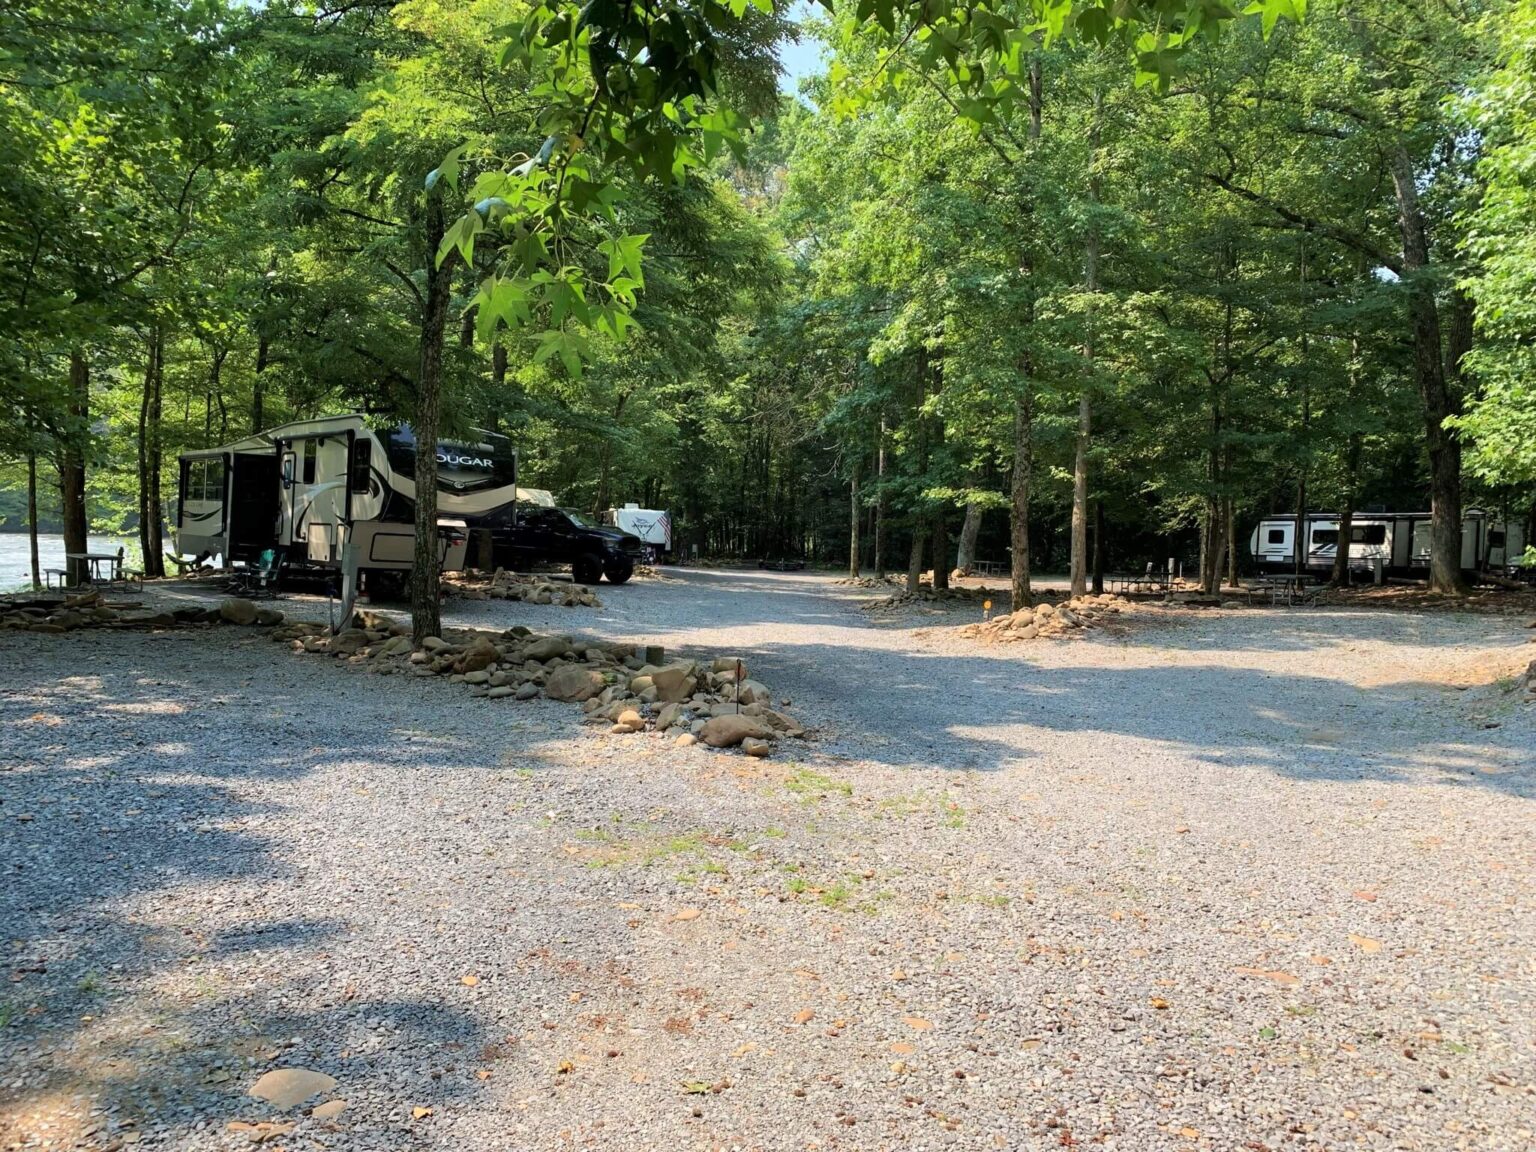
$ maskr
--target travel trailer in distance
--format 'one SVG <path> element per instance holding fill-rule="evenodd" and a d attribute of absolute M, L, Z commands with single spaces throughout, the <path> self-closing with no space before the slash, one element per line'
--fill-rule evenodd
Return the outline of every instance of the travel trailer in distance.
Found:
<path fill-rule="evenodd" d="M 1428 576 L 1430 552 L 1430 513 L 1357 513 L 1352 520 L 1349 559 L 1350 571 L 1371 573 L 1379 562 L 1385 574 L 1422 578 Z M 1461 569 L 1470 574 L 1481 572 L 1506 573 L 1525 551 L 1524 533 L 1520 522 L 1492 519 L 1480 509 L 1469 509 L 1463 517 Z M 1295 540 L 1298 518 L 1278 516 L 1262 519 L 1250 537 L 1250 551 L 1260 572 L 1292 572 L 1296 566 Z M 1310 513 L 1305 519 L 1305 570 L 1315 573 L 1331 572 L 1340 542 L 1338 517 L 1331 513 Z"/>
<path fill-rule="evenodd" d="M 641 509 L 636 503 L 626 503 L 621 507 L 608 509 L 604 516 L 604 523 L 639 538 L 643 543 L 648 559 L 653 562 L 658 561 L 672 552 L 672 527 L 669 513 L 662 510 Z"/>
<path fill-rule="evenodd" d="M 182 454 L 177 547 L 183 552 L 222 554 L 227 562 L 252 560 L 268 549 L 283 548 L 287 564 L 334 569 L 345 575 L 343 596 L 355 591 L 359 575 L 408 573 L 414 562 L 415 437 L 408 427 L 373 429 L 361 415 L 351 414 L 290 423 L 223 447 Z M 438 450 L 439 559 L 446 571 L 464 566 L 468 529 L 511 523 L 516 500 L 516 454 L 505 436 L 481 432 L 475 443 L 440 442 Z"/>

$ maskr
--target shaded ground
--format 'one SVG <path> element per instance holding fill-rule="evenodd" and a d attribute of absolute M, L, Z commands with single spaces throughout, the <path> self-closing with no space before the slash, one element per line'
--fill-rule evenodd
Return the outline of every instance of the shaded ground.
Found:
<path fill-rule="evenodd" d="M 0 991 L 0 1146 L 247 1148 L 231 1121 L 300 1123 L 272 1146 L 354 1149 L 759 1148 L 1527 1148 L 1536 1138 L 1535 723 L 1505 676 L 1535 651 L 1506 619 L 1330 610 L 1175 613 L 1156 631 L 999 650 L 864 618 L 857 594 L 804 574 L 677 573 L 609 590 L 598 613 L 492 602 L 454 605 L 455 621 L 577 630 L 743 655 L 824 737 L 763 763 L 582 727 L 568 706 L 474 701 L 444 683 L 367 677 L 239 631 L 0 637 L 0 925 L 8 981 Z M 244 1095 L 259 1074 L 289 1064 L 332 1074 L 348 1109 L 331 1123 L 280 1112 Z"/>

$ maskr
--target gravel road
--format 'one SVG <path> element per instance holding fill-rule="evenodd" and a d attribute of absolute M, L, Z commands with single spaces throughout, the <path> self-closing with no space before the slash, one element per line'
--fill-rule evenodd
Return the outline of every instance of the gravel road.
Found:
<path fill-rule="evenodd" d="M 965 613 L 880 620 L 858 610 L 863 594 L 810 574 L 679 572 L 610 590 L 597 612 L 488 601 L 454 603 L 450 622 L 624 637 L 702 654 L 740 654 L 821 738 L 760 761 L 584 725 L 573 705 L 479 701 L 443 681 L 375 677 L 226 626 L 153 634 L 0 635 L 0 933 L 0 1148 L 335 1149 L 347 1152 L 632 1149 L 1514 1149 L 1536 1148 L 1536 707 L 1501 677 L 1536 655 L 1522 621 L 1484 616 L 1293 610 L 1150 614 L 1127 633 L 988 649 L 954 634 Z M 246 1094 L 259 1075 L 282 1067 L 314 1069 L 337 1083 L 304 1105 L 283 1110 Z M 318 1101 L 346 1101 L 337 1116 L 309 1116 Z"/>

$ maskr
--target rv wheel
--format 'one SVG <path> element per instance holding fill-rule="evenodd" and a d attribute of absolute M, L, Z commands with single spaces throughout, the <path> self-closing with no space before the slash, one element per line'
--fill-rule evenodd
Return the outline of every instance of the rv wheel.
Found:
<path fill-rule="evenodd" d="M 589 554 L 577 558 L 572 565 L 572 575 L 575 582 L 587 585 L 597 584 L 601 579 L 603 571 L 601 558 L 595 555 Z"/>
<path fill-rule="evenodd" d="M 610 562 L 604 573 L 609 581 L 614 584 L 621 584 L 628 580 L 633 574 L 633 563 L 626 558 Z"/>

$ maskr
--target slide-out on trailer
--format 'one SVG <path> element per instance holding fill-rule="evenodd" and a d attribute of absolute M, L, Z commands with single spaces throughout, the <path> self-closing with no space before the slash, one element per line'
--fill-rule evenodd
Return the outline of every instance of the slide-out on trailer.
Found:
<path fill-rule="evenodd" d="M 352 414 L 288 423 L 229 445 L 182 454 L 177 546 L 181 552 L 223 556 L 225 563 L 254 561 L 269 549 L 283 549 L 286 564 L 336 570 L 343 575 L 343 597 L 349 604 L 361 577 L 409 572 L 414 563 L 415 437 L 408 426 L 373 429 L 361 415 Z M 513 524 L 516 502 L 516 453 L 506 436 L 478 431 L 474 443 L 440 442 L 437 448 L 439 561 L 445 571 L 464 567 L 468 530 Z"/>
<path fill-rule="evenodd" d="M 1348 546 L 1350 571 L 1371 573 L 1379 562 L 1386 575 L 1427 577 L 1430 560 L 1430 513 L 1359 513 L 1353 516 Z M 1463 516 L 1460 567 L 1468 573 L 1491 572 L 1502 574 L 1518 561 L 1526 547 L 1520 522 L 1494 518 L 1479 509 L 1471 509 Z M 1250 551 L 1260 571 L 1285 572 L 1295 571 L 1298 517 L 1276 516 L 1262 519 L 1250 537 Z M 1305 570 L 1322 573 L 1332 570 L 1340 543 L 1340 524 L 1336 513 L 1310 513 L 1303 519 Z"/>

